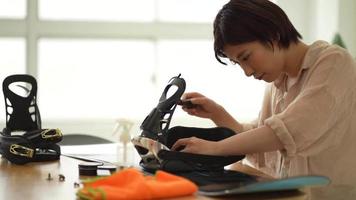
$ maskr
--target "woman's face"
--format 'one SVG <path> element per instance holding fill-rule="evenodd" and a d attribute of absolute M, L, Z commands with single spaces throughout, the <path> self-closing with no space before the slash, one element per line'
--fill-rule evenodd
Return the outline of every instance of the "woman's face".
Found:
<path fill-rule="evenodd" d="M 235 45 L 226 45 L 224 48 L 224 52 L 231 62 L 234 63 L 239 64 L 244 71 L 247 76 L 254 76 L 254 78 L 268 82 L 272 82 L 278 78 L 284 69 L 283 49 L 280 49 L 277 44 L 274 44 L 273 49 L 269 46 L 268 46 L 256 41 Z"/>

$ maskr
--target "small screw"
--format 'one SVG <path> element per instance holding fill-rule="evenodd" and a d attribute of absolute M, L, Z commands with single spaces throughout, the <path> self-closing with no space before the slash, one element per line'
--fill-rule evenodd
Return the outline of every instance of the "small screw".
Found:
<path fill-rule="evenodd" d="M 51 177 L 51 173 L 48 173 L 47 179 L 46 180 L 50 181 L 54 179 Z"/>
<path fill-rule="evenodd" d="M 80 184 L 76 182 L 74 182 L 74 188 L 76 188 L 80 187 Z"/>
<path fill-rule="evenodd" d="M 59 179 L 60 182 L 64 182 L 65 180 L 65 176 L 61 174 L 58 175 Z"/>

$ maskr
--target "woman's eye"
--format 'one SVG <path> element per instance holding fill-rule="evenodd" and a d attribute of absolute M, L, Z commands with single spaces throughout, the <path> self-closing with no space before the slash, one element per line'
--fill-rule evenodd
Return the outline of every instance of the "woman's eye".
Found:
<path fill-rule="evenodd" d="M 243 61 L 247 61 L 249 58 L 250 54 L 247 55 L 242 58 Z"/>

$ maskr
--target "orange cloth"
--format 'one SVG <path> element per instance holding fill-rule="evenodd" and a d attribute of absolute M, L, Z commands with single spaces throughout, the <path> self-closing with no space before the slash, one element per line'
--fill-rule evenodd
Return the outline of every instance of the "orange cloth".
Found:
<path fill-rule="evenodd" d="M 154 199 L 176 197 L 194 194 L 199 188 L 192 182 L 184 178 L 162 171 L 157 171 L 155 176 L 145 176 L 139 171 L 133 168 L 129 168 L 104 178 L 97 179 L 93 181 L 84 183 L 84 187 L 78 190 L 77 195 L 80 199 L 97 200 L 114 200 L 129 199 L 133 200 L 146 199 Z"/>

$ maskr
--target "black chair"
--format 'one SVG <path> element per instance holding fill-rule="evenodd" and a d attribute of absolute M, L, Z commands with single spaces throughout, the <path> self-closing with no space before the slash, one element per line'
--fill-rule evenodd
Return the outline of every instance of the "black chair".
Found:
<path fill-rule="evenodd" d="M 107 144 L 112 143 L 114 142 L 107 139 L 96 136 L 84 134 L 64 134 L 63 137 L 62 141 L 58 143 L 58 144 L 62 146 L 67 145 L 81 145 L 98 144 Z"/>

